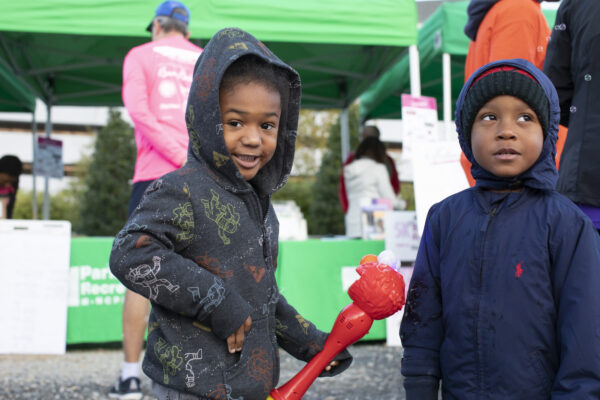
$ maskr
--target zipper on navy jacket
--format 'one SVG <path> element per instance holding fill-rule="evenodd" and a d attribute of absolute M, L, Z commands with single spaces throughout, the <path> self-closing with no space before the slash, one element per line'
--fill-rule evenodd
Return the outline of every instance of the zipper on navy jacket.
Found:
<path fill-rule="evenodd" d="M 485 248 L 487 240 L 487 236 L 492 219 L 496 214 L 498 207 L 497 203 L 486 217 L 485 226 L 481 227 L 480 231 L 484 232 L 481 250 L 481 257 L 479 275 L 479 300 L 477 304 L 475 327 L 476 363 L 477 373 L 477 384 L 479 393 L 483 393 L 483 378 L 481 348 L 481 344 L 479 338 L 479 325 L 481 320 L 480 316 L 480 312 L 483 293 L 483 273 L 485 254 Z"/>

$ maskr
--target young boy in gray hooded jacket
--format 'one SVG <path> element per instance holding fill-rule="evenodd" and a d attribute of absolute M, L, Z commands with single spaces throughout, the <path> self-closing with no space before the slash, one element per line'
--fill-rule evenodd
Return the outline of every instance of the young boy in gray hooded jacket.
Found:
<path fill-rule="evenodd" d="M 224 29 L 215 34 L 197 61 L 188 101 L 186 117 L 190 140 L 186 165 L 154 182 L 147 190 L 140 204 L 115 240 L 110 259 L 111 271 L 130 289 L 150 299 L 152 306 L 148 328 L 148 341 L 142 370 L 153 380 L 153 390 L 159 398 L 172 398 L 176 395 L 202 399 L 265 399 L 279 379 L 279 346 L 298 359 L 308 361 L 321 350 L 327 336 L 299 314 L 279 292 L 274 275 L 278 250 L 278 222 L 270 200 L 272 194 L 286 183 L 293 161 L 299 112 L 301 88 L 298 74 L 274 55 L 266 46 L 247 33 L 237 29 Z M 334 375 L 346 369 L 352 360 L 350 354 L 344 350 L 321 375 Z"/>

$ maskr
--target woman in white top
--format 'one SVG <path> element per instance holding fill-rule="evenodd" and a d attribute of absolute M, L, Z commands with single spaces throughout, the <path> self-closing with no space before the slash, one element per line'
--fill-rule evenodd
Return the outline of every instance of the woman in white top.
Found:
<path fill-rule="evenodd" d="M 374 137 L 366 137 L 359 145 L 355 153 L 355 157 L 354 161 L 344 167 L 344 177 L 349 206 L 345 217 L 346 235 L 350 237 L 362 237 L 361 208 L 361 202 L 365 200 L 369 201 L 374 198 L 381 199 L 389 199 L 394 207 L 399 207 L 399 202 L 395 195 L 392 187 L 390 183 L 389 175 L 385 164 L 386 160 L 386 150 L 384 144 L 378 139 Z"/>

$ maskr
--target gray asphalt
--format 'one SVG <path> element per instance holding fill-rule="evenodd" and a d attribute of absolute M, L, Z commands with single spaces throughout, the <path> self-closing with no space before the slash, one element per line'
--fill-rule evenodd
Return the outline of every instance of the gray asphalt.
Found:
<path fill-rule="evenodd" d="M 65 355 L 0 355 L 0 399 L 55 400 L 108 399 L 107 392 L 114 383 L 118 374 L 122 358 L 122 354 L 119 348 L 93 348 L 91 349 L 69 349 Z M 354 357 L 353 364 L 342 374 L 332 378 L 319 378 L 309 389 L 302 399 L 309 400 L 405 400 L 400 371 L 402 349 L 398 347 L 390 347 L 378 342 L 364 342 L 351 346 L 350 351 Z M 281 355 L 281 372 L 280 385 L 286 382 L 302 368 L 304 363 L 294 359 L 282 350 Z M 141 384 L 145 400 L 153 400 L 150 387 L 150 380 L 143 375 Z"/>

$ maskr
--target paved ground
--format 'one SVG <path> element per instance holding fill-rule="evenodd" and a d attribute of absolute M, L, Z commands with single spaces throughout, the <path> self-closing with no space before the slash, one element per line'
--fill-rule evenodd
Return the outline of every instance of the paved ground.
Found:
<path fill-rule="evenodd" d="M 106 393 L 117 377 L 122 355 L 118 348 L 69 349 L 66 355 L 58 356 L 18 355 L 0 355 L 0 399 L 37 400 L 49 400 L 108 399 Z M 354 357 L 353 365 L 342 374 L 332 378 L 320 378 L 310 388 L 303 399 L 308 400 L 405 400 L 400 372 L 401 348 L 387 347 L 384 343 L 368 342 L 351 346 L 350 350 Z M 281 375 L 280 384 L 284 383 L 300 370 L 304 364 L 281 351 Z M 142 389 L 145 394 L 144 400 L 152 400 L 149 379 L 143 376 Z"/>

